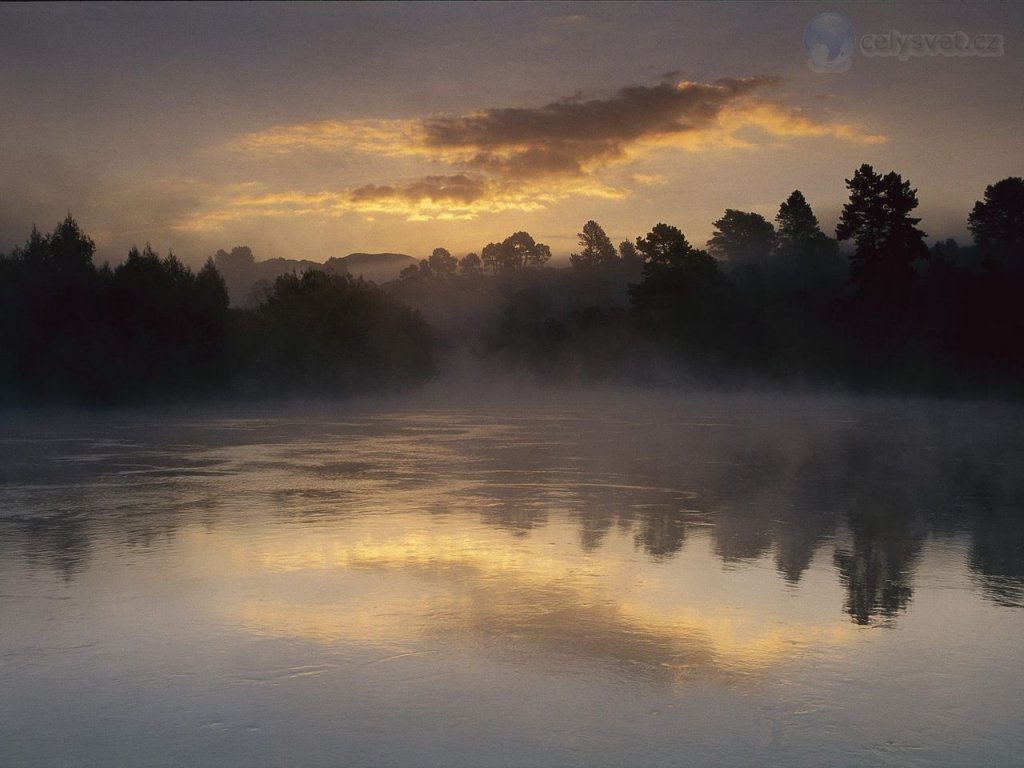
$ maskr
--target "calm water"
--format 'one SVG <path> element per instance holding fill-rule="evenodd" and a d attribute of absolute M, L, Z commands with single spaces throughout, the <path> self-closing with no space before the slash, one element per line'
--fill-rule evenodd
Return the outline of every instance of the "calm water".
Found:
<path fill-rule="evenodd" d="M 144 413 L 5 417 L 0 448 L 0 766 L 676 765 L 1020 766 L 1024 755 L 1024 421 L 1018 408 L 880 401 L 870 403 L 653 396 L 634 393 L 486 407 L 327 407 L 274 414 Z"/>

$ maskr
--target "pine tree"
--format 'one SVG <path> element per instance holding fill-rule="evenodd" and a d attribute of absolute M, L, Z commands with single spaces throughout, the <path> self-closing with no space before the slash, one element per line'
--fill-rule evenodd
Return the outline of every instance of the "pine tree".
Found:
<path fill-rule="evenodd" d="M 579 269 L 598 267 L 612 263 L 617 259 L 616 249 L 601 226 L 591 219 L 584 226 L 582 232 L 578 233 L 578 239 L 582 248 L 581 252 L 570 254 L 570 260 L 573 266 Z"/>
<path fill-rule="evenodd" d="M 921 220 L 909 215 L 918 205 L 916 190 L 895 171 L 882 176 L 876 173 L 870 165 L 863 164 L 846 183 L 850 191 L 850 200 L 844 207 L 836 232 L 837 240 L 854 240 L 855 249 L 850 261 L 850 279 L 862 295 L 887 302 L 902 303 L 907 300 L 910 288 L 916 276 L 913 264 L 917 259 L 928 259 L 928 250 L 924 243 L 925 233 L 916 227 Z"/>

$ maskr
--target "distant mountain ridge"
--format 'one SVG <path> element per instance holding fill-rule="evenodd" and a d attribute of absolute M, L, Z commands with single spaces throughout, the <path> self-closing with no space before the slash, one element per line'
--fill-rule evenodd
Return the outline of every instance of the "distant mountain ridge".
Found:
<path fill-rule="evenodd" d="M 329 271 L 333 268 L 342 267 L 350 274 L 378 284 L 397 279 L 401 270 L 410 265 L 418 263 L 416 259 L 404 254 L 387 252 L 379 253 L 368 253 L 358 252 L 342 257 L 333 257 L 323 264 Z"/>
<path fill-rule="evenodd" d="M 232 306 L 247 306 L 259 303 L 266 290 L 270 288 L 277 277 L 284 274 L 314 269 L 336 274 L 351 274 L 371 282 L 382 283 L 397 279 L 402 269 L 418 262 L 412 256 L 396 253 L 353 253 L 343 257 L 333 257 L 324 262 L 276 258 L 257 262 L 249 246 L 237 246 L 230 253 L 219 249 L 214 256 L 214 263 L 224 278 Z"/>

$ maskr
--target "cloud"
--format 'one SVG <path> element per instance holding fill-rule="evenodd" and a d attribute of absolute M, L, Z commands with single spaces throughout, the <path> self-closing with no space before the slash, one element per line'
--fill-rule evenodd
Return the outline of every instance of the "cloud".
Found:
<path fill-rule="evenodd" d="M 264 131 L 244 135 L 232 143 L 233 148 L 246 151 L 282 154 L 305 150 L 324 151 L 348 151 L 370 154 L 404 154 L 416 145 L 414 121 L 368 119 L 348 121 L 323 121 L 272 127 Z"/>
<path fill-rule="evenodd" d="M 399 197 L 408 200 L 428 200 L 434 202 L 447 202 L 459 204 L 468 204 L 479 200 L 484 191 L 484 183 L 479 179 L 460 174 L 452 176 L 431 176 L 404 186 L 384 185 L 367 185 L 354 189 L 351 194 L 353 201 L 360 202 Z"/>
<path fill-rule="evenodd" d="M 536 211 L 573 194 L 618 199 L 625 197 L 627 193 L 594 180 L 568 181 L 564 180 L 542 183 L 511 182 L 506 180 L 460 174 L 453 176 L 430 176 L 404 184 L 386 185 L 368 185 L 351 190 L 349 197 L 349 207 L 360 212 L 401 214 L 412 220 L 438 219 L 472 219 L 483 213 L 492 213 L 510 210 Z"/>
<path fill-rule="evenodd" d="M 758 92 L 781 83 L 778 77 L 727 78 L 710 84 L 685 81 L 624 88 L 605 98 L 572 98 L 537 107 L 489 109 L 458 116 L 402 120 L 329 121 L 276 127 L 240 138 L 236 145 L 248 150 L 282 153 L 306 150 L 337 151 L 384 155 L 416 155 L 440 162 L 463 165 L 507 178 L 582 175 L 628 159 L 638 147 L 674 145 L 685 148 L 735 145 L 735 132 L 749 125 L 782 137 L 829 137 L 857 143 L 877 143 L 885 137 L 866 133 L 856 126 L 816 119 L 762 97 Z"/>
<path fill-rule="evenodd" d="M 378 213 L 403 216 L 409 221 L 442 220 L 472 220 L 482 214 L 514 210 L 527 212 L 539 210 L 574 193 L 616 199 L 626 197 L 626 191 L 594 182 L 590 187 L 562 182 L 540 185 L 505 182 L 476 175 L 456 174 L 452 175 L 432 175 L 408 181 L 381 185 L 369 184 L 351 188 L 307 192 L 291 190 L 280 191 L 264 190 L 254 191 L 251 184 L 241 185 L 232 193 L 214 201 L 211 209 L 183 218 L 176 226 L 177 230 L 198 232 L 218 229 L 227 223 L 255 216 L 265 218 L 311 216 L 322 218 L 339 216 L 346 213 L 374 214 Z"/>
<path fill-rule="evenodd" d="M 520 191 L 498 189 L 493 181 L 477 176 L 458 174 L 449 176 L 434 175 L 407 182 L 383 185 L 365 185 L 348 191 L 346 205 L 348 209 L 364 213 L 379 213 L 403 215 L 409 220 L 446 219 L 474 219 L 481 213 L 508 210 L 532 211 L 543 207 L 542 200 Z"/>
<path fill-rule="evenodd" d="M 782 82 L 777 77 L 726 78 L 712 83 L 684 82 L 626 87 L 600 98 L 575 97 L 539 106 L 485 109 L 461 115 L 398 120 L 325 121 L 279 126 L 242 136 L 231 147 L 254 157 L 303 153 L 362 156 L 372 161 L 397 157 L 425 167 L 421 176 L 383 183 L 366 183 L 325 191 L 270 190 L 261 195 L 230 195 L 219 210 L 202 213 L 182 223 L 184 229 L 211 227 L 248 215 L 337 215 L 346 211 L 402 215 L 411 220 L 438 218 L 472 219 L 482 213 L 515 210 L 531 211 L 572 196 L 626 197 L 630 190 L 609 185 L 602 177 L 613 166 L 627 165 L 667 149 L 697 151 L 751 148 L 790 139 L 826 139 L 870 145 L 886 140 L 855 125 L 817 118 L 767 98 L 764 92 Z M 652 175 L 636 174 L 625 178 L 637 184 L 651 183 Z"/>
<path fill-rule="evenodd" d="M 886 142 L 885 135 L 867 133 L 853 124 L 837 122 L 817 122 L 810 117 L 797 111 L 782 109 L 777 105 L 769 103 L 746 104 L 738 109 L 729 109 L 724 112 L 721 119 L 722 125 L 732 132 L 748 126 L 759 128 L 772 136 L 796 138 L 830 138 L 865 145 L 874 145 Z"/>
<path fill-rule="evenodd" d="M 629 180 L 635 184 L 642 186 L 648 186 L 663 185 L 667 183 L 667 178 L 661 174 L 634 173 L 629 175 Z"/>
<path fill-rule="evenodd" d="M 485 168 L 524 170 L 532 174 L 582 172 L 598 168 L 625 158 L 629 148 L 644 142 L 715 129 L 717 118 L 728 105 L 753 91 L 778 83 L 777 78 L 723 79 L 713 84 L 685 82 L 623 88 L 609 98 L 555 102 L 538 108 L 492 109 L 464 116 L 427 120 L 422 125 L 426 146 L 442 151 L 474 151 L 473 162 Z"/>

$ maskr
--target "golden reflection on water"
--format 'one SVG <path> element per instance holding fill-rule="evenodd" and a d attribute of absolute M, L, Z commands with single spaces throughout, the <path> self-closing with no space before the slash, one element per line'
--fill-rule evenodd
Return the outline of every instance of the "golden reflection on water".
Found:
<path fill-rule="evenodd" d="M 247 764 L 504 764 L 517 755 L 521 764 L 726 764 L 741 765 L 1013 764 L 1020 752 L 1021 516 L 1019 429 L 1001 418 L 981 423 L 1006 439 L 961 446 L 963 419 L 921 431 L 887 419 L 851 425 L 817 410 L 794 421 L 792 409 L 705 419 L 685 404 L 619 416 L 605 414 L 399 413 L 345 420 L 229 420 L 180 425 L 130 421 L 116 429 L 86 421 L 78 434 L 0 443 L 7 478 L 0 495 L 0 608 L 17 620 L 0 623 L 2 765 Z M 100 461 L 81 461 L 95 445 Z"/>
<path fill-rule="evenodd" d="M 435 517 L 411 513 L 346 521 L 343 525 L 291 529 L 289 533 L 239 542 L 218 529 L 191 543 L 204 549 L 204 559 L 228 563 L 260 585 L 246 594 L 259 594 L 227 608 L 230 618 L 252 633 L 403 653 L 457 650 L 558 665 L 596 664 L 679 684 L 698 675 L 751 680 L 776 666 L 811 652 L 830 653 L 853 638 L 856 628 L 835 615 L 833 596 L 820 617 L 800 606 L 771 571 L 725 574 L 708 537 L 695 536 L 675 560 L 659 564 L 636 553 L 630 531 L 616 531 L 596 551 L 580 550 L 572 524 L 554 521 L 525 537 L 514 537 L 460 516 Z M 722 599 L 715 585 L 723 578 L 759 584 L 741 603 Z"/>

